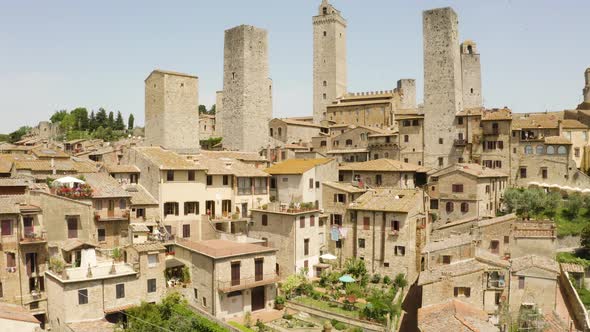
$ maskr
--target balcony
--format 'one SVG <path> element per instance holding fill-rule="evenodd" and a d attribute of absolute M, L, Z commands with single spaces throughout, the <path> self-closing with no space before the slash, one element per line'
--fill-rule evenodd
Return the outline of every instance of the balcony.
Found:
<path fill-rule="evenodd" d="M 496 136 L 500 135 L 500 134 L 499 130 L 491 130 L 493 131 L 484 132 L 483 135 L 486 136 Z"/>
<path fill-rule="evenodd" d="M 466 146 L 467 144 L 467 140 L 463 139 L 455 139 L 454 141 L 454 145 L 457 146 Z"/>
<path fill-rule="evenodd" d="M 23 237 L 19 241 L 21 245 L 31 244 L 46 243 L 47 241 L 47 236 L 46 231 L 41 231 L 37 232 L 26 232 Z"/>
<path fill-rule="evenodd" d="M 94 217 L 96 222 L 105 221 L 122 221 L 129 220 L 130 215 L 130 211 L 127 209 L 123 209 L 125 210 L 121 210 L 107 211 L 106 213 L 97 211 L 95 211 Z"/>
<path fill-rule="evenodd" d="M 275 283 L 279 280 L 279 276 L 275 273 L 268 273 L 270 274 L 257 275 L 252 277 L 236 279 L 227 281 L 218 281 L 217 284 L 218 290 L 225 293 L 262 286 Z"/>
<path fill-rule="evenodd" d="M 492 289 L 503 289 L 505 286 L 505 279 L 504 275 L 502 275 L 496 272 L 493 272 L 488 276 L 487 281 L 487 288 Z"/>

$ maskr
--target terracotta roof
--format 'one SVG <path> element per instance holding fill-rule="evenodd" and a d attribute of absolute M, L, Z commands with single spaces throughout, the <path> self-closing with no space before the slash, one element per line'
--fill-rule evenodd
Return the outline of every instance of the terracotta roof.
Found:
<path fill-rule="evenodd" d="M 136 151 L 142 154 L 153 163 L 158 166 L 162 170 L 197 170 L 204 169 L 203 167 L 198 165 L 184 157 L 172 151 L 164 149 L 160 147 L 135 147 Z"/>
<path fill-rule="evenodd" d="M 165 251 L 166 247 L 165 246 L 158 242 L 144 242 L 146 243 L 134 244 L 133 243 L 132 247 L 139 252 L 160 251 Z"/>
<path fill-rule="evenodd" d="M 22 321 L 36 324 L 40 324 L 40 321 L 34 317 L 35 316 L 26 309 L 24 307 L 12 304 L 0 302 L 0 318 L 8 320 Z"/>
<path fill-rule="evenodd" d="M 471 244 L 473 240 L 470 235 L 458 235 L 456 236 L 452 236 L 440 241 L 432 241 L 427 243 L 422 250 L 422 253 L 434 252 L 451 248 L 466 245 Z"/>
<path fill-rule="evenodd" d="M 486 168 L 481 165 L 473 163 L 467 164 L 463 163 L 461 164 L 455 164 L 439 170 L 429 175 L 432 176 L 439 176 L 439 177 L 451 172 L 458 171 L 464 173 L 481 178 L 496 177 L 508 177 L 505 173 L 490 168 Z"/>
<path fill-rule="evenodd" d="M 558 263 L 554 260 L 550 258 L 541 256 L 533 255 L 530 255 L 511 259 L 511 271 L 516 272 L 533 267 L 541 268 L 550 272 L 559 273 L 560 271 Z"/>
<path fill-rule="evenodd" d="M 266 162 L 266 159 L 255 152 L 228 151 L 208 151 L 202 150 L 200 154 L 212 158 L 221 158 L 225 157 L 227 158 L 231 158 L 243 161 L 255 161 Z"/>
<path fill-rule="evenodd" d="M 549 144 L 553 145 L 554 144 L 571 145 L 572 144 L 570 140 L 564 137 L 560 136 L 547 136 L 549 137 L 545 137 L 544 142 L 545 140 L 545 144 Z"/>
<path fill-rule="evenodd" d="M 49 148 L 43 148 L 39 147 L 31 150 L 32 154 L 39 158 L 69 158 L 69 155 L 61 150 Z"/>
<path fill-rule="evenodd" d="M 13 159 L 11 158 L 2 156 L 1 158 L 0 156 L 0 173 L 10 173 L 13 167 Z"/>
<path fill-rule="evenodd" d="M 109 173 L 140 173 L 140 171 L 138 167 L 134 165 L 119 165 L 107 164 L 106 163 L 105 168 Z"/>
<path fill-rule="evenodd" d="M 168 70 L 156 69 L 150 73 L 146 79 L 150 76 L 155 73 L 159 73 L 168 75 L 181 76 L 193 78 L 198 78 L 198 76 L 193 75 L 180 72 L 172 71 Z"/>
<path fill-rule="evenodd" d="M 325 127 L 320 125 L 312 122 L 304 121 L 296 119 L 286 118 L 278 118 L 276 119 L 290 125 L 303 126 L 308 127 L 323 128 Z"/>
<path fill-rule="evenodd" d="M 560 118 L 559 116 L 553 113 L 549 113 L 545 114 L 541 114 L 513 114 L 512 127 L 514 129 L 520 129 L 551 128 L 558 128 L 558 121 Z"/>
<path fill-rule="evenodd" d="M 479 116 L 483 113 L 485 109 L 482 107 L 474 107 L 472 108 L 465 108 L 460 111 L 456 113 L 456 116 Z"/>
<path fill-rule="evenodd" d="M 336 154 L 355 153 L 367 153 L 369 149 L 365 148 L 358 148 L 356 149 L 345 149 L 331 150 L 327 151 L 327 154 Z"/>
<path fill-rule="evenodd" d="M 487 219 L 483 219 L 479 221 L 477 223 L 479 227 L 484 227 L 497 224 L 499 223 L 503 223 L 508 221 L 512 221 L 516 220 L 516 215 L 515 213 L 511 213 L 503 216 L 492 218 Z"/>
<path fill-rule="evenodd" d="M 52 168 L 51 160 L 23 160 L 19 159 L 15 161 L 15 166 L 17 170 L 46 171 L 51 171 L 55 168 L 56 171 L 63 171 L 83 173 L 89 173 L 98 171 L 94 162 L 88 161 L 62 160 L 55 160 Z"/>
<path fill-rule="evenodd" d="M 368 190 L 366 189 L 357 187 L 348 182 L 344 182 L 325 181 L 323 184 L 338 190 L 350 193 L 356 193 L 365 192 Z"/>
<path fill-rule="evenodd" d="M 88 321 L 68 323 L 67 325 L 72 332 L 112 332 L 116 325 L 107 321 L 104 319 L 99 319 L 101 320 Z"/>
<path fill-rule="evenodd" d="M 585 271 L 584 266 L 579 264 L 571 263 L 560 263 L 561 269 L 563 271 L 567 272 L 580 273 L 584 273 Z"/>
<path fill-rule="evenodd" d="M 131 205 L 158 205 L 158 201 L 142 186 L 137 184 L 130 184 L 123 187 L 131 197 Z"/>
<path fill-rule="evenodd" d="M 566 129 L 588 129 L 588 126 L 584 124 L 577 120 L 571 119 L 563 119 L 562 122 L 562 127 Z"/>
<path fill-rule="evenodd" d="M 450 278 L 474 273 L 486 270 L 487 265 L 480 262 L 474 258 L 473 258 L 446 265 L 437 266 L 435 269 L 422 271 L 419 276 L 418 285 L 424 285 Z"/>
<path fill-rule="evenodd" d="M 130 223 L 129 226 L 132 232 L 149 232 L 149 229 L 147 225 L 143 223 Z"/>
<path fill-rule="evenodd" d="M 87 174 L 84 174 L 85 182 L 92 187 L 93 191 L 93 197 L 97 198 L 106 197 L 131 197 L 131 194 L 125 190 L 122 186 L 117 180 L 105 173 L 91 173 Z"/>
<path fill-rule="evenodd" d="M 510 109 L 506 108 L 499 109 L 495 108 L 497 109 L 486 109 L 482 114 L 482 121 L 506 120 L 511 120 L 512 118 L 512 113 Z"/>
<path fill-rule="evenodd" d="M 488 314 L 484 311 L 472 305 L 456 299 L 451 299 L 444 302 L 423 307 L 418 310 L 418 324 L 421 332 L 437 332 L 441 331 L 456 332 L 499 332 L 498 328 L 488 321 Z"/>
<path fill-rule="evenodd" d="M 25 179 L 19 178 L 0 178 L 0 187 L 6 187 L 4 186 L 15 187 L 26 187 L 28 186 L 30 182 L 26 181 Z"/>
<path fill-rule="evenodd" d="M 248 243 L 243 243 L 217 239 L 213 240 L 208 240 L 196 242 L 178 239 L 175 245 L 177 245 L 215 259 L 245 255 L 269 252 L 276 252 L 278 249 L 267 247 L 261 245 Z"/>
<path fill-rule="evenodd" d="M 60 243 L 60 245 L 61 249 L 67 252 L 68 252 L 81 247 L 87 247 L 94 248 L 97 246 L 93 244 L 92 243 L 83 241 L 78 239 L 68 239 Z"/>
<path fill-rule="evenodd" d="M 333 159 L 325 158 L 319 158 L 315 159 L 290 159 L 273 165 L 264 171 L 272 175 L 285 174 L 302 174 L 311 169 L 317 166 L 323 165 L 333 161 Z"/>
<path fill-rule="evenodd" d="M 405 163 L 397 160 L 382 158 L 384 159 L 378 159 L 362 162 L 347 163 L 340 166 L 340 171 L 369 171 L 392 172 L 415 172 L 422 169 L 422 166 L 417 165 L 409 163 Z"/>
<path fill-rule="evenodd" d="M 238 177 L 268 177 L 269 174 L 260 169 L 236 159 L 224 157 L 213 158 L 203 155 L 196 155 L 194 158 L 195 163 L 206 169 L 207 174 L 216 175 L 234 175 Z"/>
<path fill-rule="evenodd" d="M 390 212 L 408 212 L 422 201 L 422 191 L 415 189 L 398 189 L 381 188 L 377 189 L 371 189 L 362 195 L 353 202 L 349 204 L 349 209 L 354 210 L 385 211 Z"/>

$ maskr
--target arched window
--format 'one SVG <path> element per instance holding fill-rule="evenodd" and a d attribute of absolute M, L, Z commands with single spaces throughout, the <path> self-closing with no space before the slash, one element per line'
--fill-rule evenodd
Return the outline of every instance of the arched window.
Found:
<path fill-rule="evenodd" d="M 278 135 L 279 137 L 282 136 L 282 128 L 278 128 Z"/>
<path fill-rule="evenodd" d="M 465 213 L 469 211 L 469 207 L 468 203 L 464 202 L 462 203 L 461 204 L 461 212 Z"/>
<path fill-rule="evenodd" d="M 555 154 L 555 148 L 552 146 L 548 146 L 546 150 L 546 152 L 548 155 L 552 155 Z"/>
<path fill-rule="evenodd" d="M 365 133 L 361 133 L 360 135 L 360 139 L 364 141 L 366 136 L 365 137 L 366 134 Z"/>
<path fill-rule="evenodd" d="M 324 87 L 327 86 L 327 81 L 323 81 L 323 85 Z"/>
<path fill-rule="evenodd" d="M 323 9 L 322 10 L 324 15 L 327 15 L 328 13 L 327 7 L 323 7 Z"/>
<path fill-rule="evenodd" d="M 446 205 L 446 212 L 453 212 L 454 208 L 454 204 L 451 202 L 447 202 Z"/>
<path fill-rule="evenodd" d="M 265 213 L 264 215 L 263 213 L 261 222 L 263 226 L 267 226 L 268 222 L 268 217 Z"/>
<path fill-rule="evenodd" d="M 564 146 L 559 146 L 557 151 L 559 155 L 567 154 L 567 148 Z"/>
<path fill-rule="evenodd" d="M 537 145 L 536 148 L 536 154 L 543 154 L 544 152 L 544 147 L 541 145 Z"/>
<path fill-rule="evenodd" d="M 469 54 L 473 54 L 473 50 L 472 45 L 468 45 L 467 48 L 467 50 Z"/>
<path fill-rule="evenodd" d="M 273 128 L 270 128 L 270 136 L 273 137 Z"/>
<path fill-rule="evenodd" d="M 526 145 L 524 149 L 524 153 L 527 154 L 533 154 L 533 150 L 532 146 L 528 145 Z"/>
<path fill-rule="evenodd" d="M 323 36 L 327 36 L 327 32 L 325 31 L 323 31 Z"/>

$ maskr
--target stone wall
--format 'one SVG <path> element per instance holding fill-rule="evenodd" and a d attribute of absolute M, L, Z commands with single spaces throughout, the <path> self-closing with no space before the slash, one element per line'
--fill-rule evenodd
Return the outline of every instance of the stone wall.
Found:
<path fill-rule="evenodd" d="M 466 41 L 461 44 L 461 63 L 462 79 L 463 101 L 463 107 L 468 108 L 479 107 L 483 106 L 481 88 L 481 73 L 480 56 L 477 52 L 476 45 L 473 41 Z"/>

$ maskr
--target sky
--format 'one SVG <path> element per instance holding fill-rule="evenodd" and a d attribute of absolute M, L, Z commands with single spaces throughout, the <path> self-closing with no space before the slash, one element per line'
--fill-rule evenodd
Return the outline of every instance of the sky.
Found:
<path fill-rule="evenodd" d="M 0 0 L 0 112 L 4 115 L 0 125 L 0 133 L 10 132 L 22 125 L 36 125 L 39 121 L 48 119 L 55 110 L 82 107 L 96 110 L 100 107 L 126 115 L 134 113 L 137 125 L 144 125 L 144 79 L 156 68 L 190 73 L 199 76 L 199 103 L 210 107 L 215 101 L 215 92 L 222 89 L 224 30 L 244 23 L 268 29 L 270 72 L 273 83 L 273 117 L 312 115 L 312 16 L 316 14 L 321 0 L 233 0 L 123 1 L 117 0 L 83 1 L 52 0 L 26 1 Z M 422 10 L 450 6 L 458 13 L 460 40 L 474 39 L 481 55 L 483 96 L 485 107 L 509 107 L 515 112 L 557 111 L 574 107 L 581 101 L 584 82 L 583 72 L 590 64 L 590 45 L 588 41 L 590 1 L 506 0 L 483 1 L 401 0 L 330 0 L 348 22 L 347 39 L 348 92 L 392 90 L 399 78 L 416 78 L 419 103 L 423 96 Z"/>

